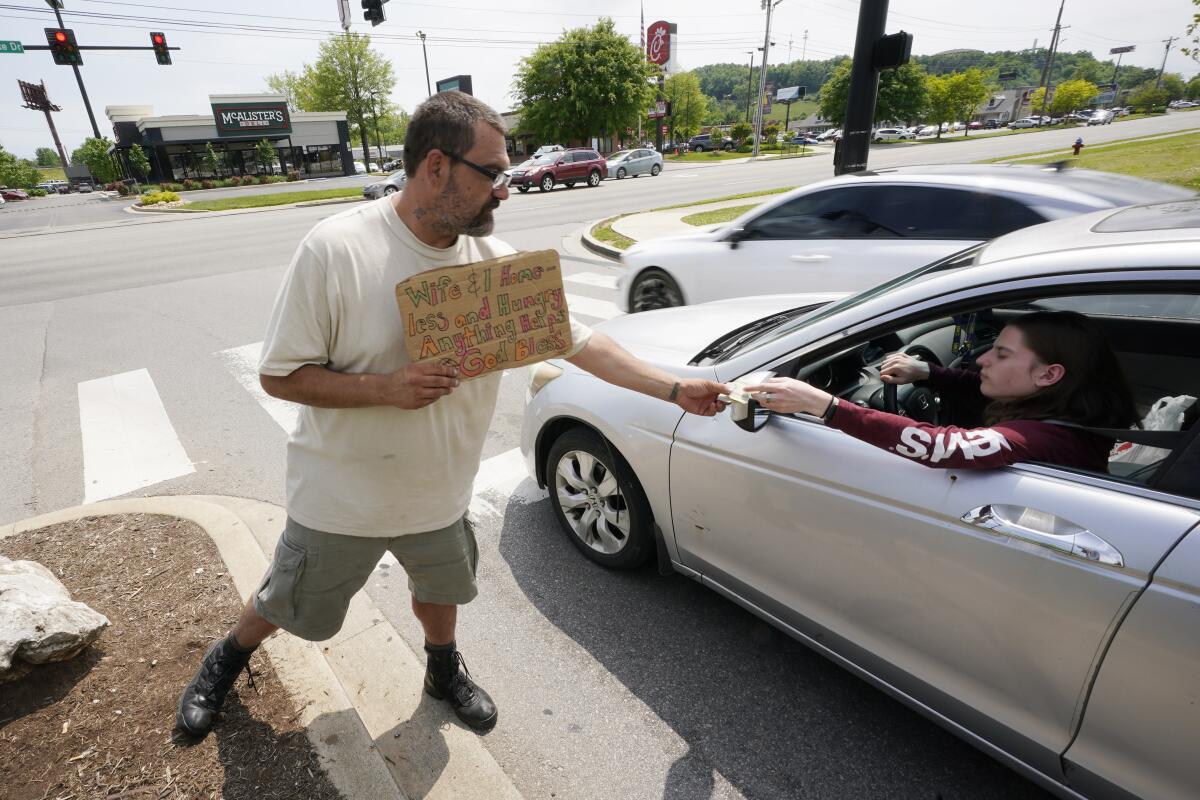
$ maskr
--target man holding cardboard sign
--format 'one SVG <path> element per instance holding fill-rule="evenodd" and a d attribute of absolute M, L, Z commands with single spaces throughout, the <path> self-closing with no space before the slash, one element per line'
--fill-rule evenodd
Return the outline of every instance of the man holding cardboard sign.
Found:
<path fill-rule="evenodd" d="M 405 143 L 407 183 L 403 191 L 321 221 L 300 244 L 276 301 L 259 368 L 263 388 L 272 395 L 304 406 L 288 445 L 287 490 L 288 519 L 269 570 L 232 631 L 211 647 L 178 703 L 177 729 L 194 737 L 208 734 L 226 695 L 259 643 L 278 628 L 317 642 L 338 632 L 350 601 L 388 550 L 408 572 L 413 611 L 423 628 L 428 656 L 425 692 L 448 701 L 464 724 L 482 732 L 496 725 L 497 709 L 488 694 L 472 681 L 454 642 L 458 606 L 475 598 L 478 547 L 466 513 L 504 368 L 558 354 L 611 383 L 673 402 L 691 413 L 713 415 L 723 408 L 718 396 L 729 388 L 711 381 L 679 378 L 640 361 L 605 336 L 569 319 L 556 256 L 545 252 L 516 256 L 512 248 L 492 236 L 494 209 L 508 197 L 507 158 L 501 121 L 493 110 L 469 95 L 446 91 L 426 100 L 412 116 Z"/>

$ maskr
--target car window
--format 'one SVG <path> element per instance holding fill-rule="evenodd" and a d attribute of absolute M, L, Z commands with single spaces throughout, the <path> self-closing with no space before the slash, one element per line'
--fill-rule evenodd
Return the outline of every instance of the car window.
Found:
<path fill-rule="evenodd" d="M 906 238 L 936 239 L 985 240 L 1025 227 L 1045 221 L 1043 217 L 1015 200 L 988 192 L 929 186 L 883 186 L 871 187 L 871 195 L 864 208 L 866 215 L 880 225 Z"/>
<path fill-rule="evenodd" d="M 838 187 L 797 197 L 764 213 L 750 222 L 747 231 L 749 239 L 837 239 L 896 238 L 899 234 L 885 228 L 870 218 L 871 187 Z"/>
<path fill-rule="evenodd" d="M 600 160 L 601 158 L 598 152 L 594 151 L 589 151 L 579 154 L 582 157 L 578 160 L 586 161 L 591 160 Z"/>

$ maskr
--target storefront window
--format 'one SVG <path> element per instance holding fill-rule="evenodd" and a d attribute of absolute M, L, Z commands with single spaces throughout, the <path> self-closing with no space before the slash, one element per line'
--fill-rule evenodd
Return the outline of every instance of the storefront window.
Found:
<path fill-rule="evenodd" d="M 305 156 L 307 171 L 311 174 L 341 174 L 342 170 L 339 150 L 337 146 L 328 145 L 320 146 L 307 146 Z"/>

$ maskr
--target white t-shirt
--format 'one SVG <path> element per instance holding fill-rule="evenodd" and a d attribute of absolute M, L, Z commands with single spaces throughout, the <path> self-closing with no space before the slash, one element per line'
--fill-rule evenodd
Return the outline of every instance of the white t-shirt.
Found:
<path fill-rule="evenodd" d="M 302 406 L 297 427 L 289 439 L 287 463 L 287 514 L 305 527 L 343 535 L 386 537 L 436 530 L 448 526 L 466 513 L 499 388 L 499 372 L 462 382 L 452 393 L 421 409 L 407 410 L 389 406 L 339 409 Z M 316 364 L 341 373 L 390 373 L 410 363 L 404 343 L 405 334 L 395 296 L 396 283 L 432 268 L 462 265 L 510 254 L 515 250 L 495 237 L 459 237 L 452 247 L 441 249 L 424 244 L 413 235 L 385 197 L 323 220 L 301 241 L 277 298 L 263 347 L 259 370 L 262 375 L 286 376 L 304 365 Z M 572 319 L 573 354 L 582 349 L 592 331 Z"/>

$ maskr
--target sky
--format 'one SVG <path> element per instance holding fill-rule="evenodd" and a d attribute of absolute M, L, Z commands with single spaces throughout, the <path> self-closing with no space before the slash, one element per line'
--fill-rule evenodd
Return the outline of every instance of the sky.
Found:
<path fill-rule="evenodd" d="M 149 45 L 149 31 L 164 31 L 175 50 L 172 66 L 158 66 L 151 52 L 83 51 L 82 74 L 101 134 L 111 136 L 106 105 L 151 104 L 159 115 L 210 113 L 208 95 L 267 91 L 265 76 L 314 61 L 320 39 L 340 31 L 336 0 L 64 0 L 64 20 L 81 45 Z M 511 80 L 521 58 L 566 29 L 594 24 L 601 12 L 614 18 L 618 30 L 639 42 L 641 4 L 636 0 L 513 0 L 501 13 L 484 0 L 392 1 L 386 4 L 387 22 L 374 28 L 363 21 L 360 0 L 351 0 L 352 31 L 371 34 L 374 46 L 393 63 L 397 81 L 392 101 L 410 112 L 426 95 L 426 76 L 418 30 L 425 32 L 431 82 L 460 74 L 472 74 L 475 95 L 502 111 L 512 108 Z M 952 49 L 1015 50 L 1048 45 L 1059 4 L 1052 0 L 890 0 L 887 32 L 906 30 L 914 35 L 913 54 L 930 54 Z M 1065 0 L 1061 51 L 1089 50 L 1103 61 L 1113 46 L 1136 45 L 1121 63 L 1159 68 L 1168 36 L 1182 37 L 1197 8 L 1190 0 Z M 54 65 L 47 51 L 30 51 L 23 54 L 0 53 L 0 142 L 8 151 L 30 158 L 38 146 L 53 146 L 43 114 L 23 108 L 16 79 L 45 82 L 51 99 L 64 109 L 54 117 L 66 149 L 73 150 L 91 131 L 71 68 Z M 766 19 L 759 0 L 648 0 L 643 4 L 646 25 L 662 19 L 678 25 L 678 59 L 683 70 L 721 62 L 749 62 L 749 52 L 763 45 Z M 782 0 L 774 12 L 770 61 L 774 65 L 802 58 L 823 59 L 853 51 L 859 0 Z M 0 0 L 0 39 L 45 44 L 43 28 L 57 25 L 45 0 Z M 1188 78 L 1200 72 L 1200 63 L 1182 54 L 1176 40 L 1165 67 Z"/>

